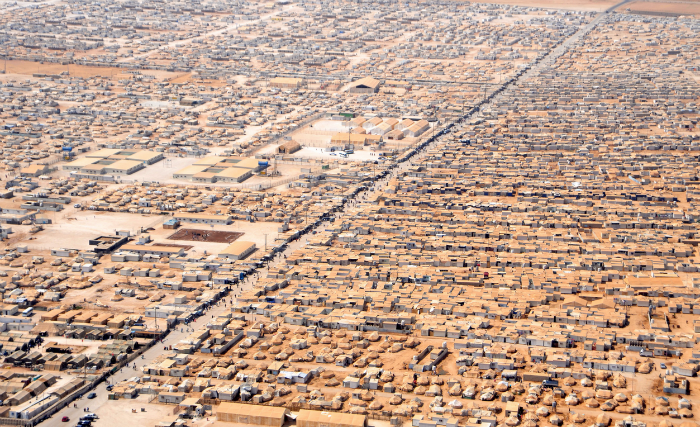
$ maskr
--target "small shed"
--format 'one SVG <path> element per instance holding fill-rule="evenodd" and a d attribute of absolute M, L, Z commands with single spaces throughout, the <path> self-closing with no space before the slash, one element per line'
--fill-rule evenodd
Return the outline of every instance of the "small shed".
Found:
<path fill-rule="evenodd" d="M 158 396 L 158 400 L 160 403 L 173 404 L 179 404 L 184 401 L 186 397 L 185 393 L 177 392 L 161 392 Z"/>
<path fill-rule="evenodd" d="M 513 416 L 518 417 L 520 414 L 521 408 L 520 403 L 512 401 L 511 401 L 506 404 L 505 412 L 505 416 L 508 417 Z"/>
<path fill-rule="evenodd" d="M 291 140 L 286 142 L 278 147 L 278 153 L 281 154 L 291 154 L 298 151 L 302 148 L 300 144 L 296 141 L 295 140 Z"/>

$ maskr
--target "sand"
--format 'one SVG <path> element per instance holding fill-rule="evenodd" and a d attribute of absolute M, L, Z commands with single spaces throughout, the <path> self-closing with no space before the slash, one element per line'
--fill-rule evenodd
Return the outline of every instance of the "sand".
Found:
<path fill-rule="evenodd" d="M 689 15 L 700 16 L 700 1 L 696 0 L 696 1 L 661 2 L 641 1 L 636 1 L 628 3 L 617 9 L 618 12 L 624 12 L 628 9 L 631 10 L 626 13 L 645 12 L 654 12 L 673 13 L 683 15 Z"/>
<path fill-rule="evenodd" d="M 146 228 L 164 220 L 165 216 L 149 216 L 126 213 L 110 213 L 99 211 L 75 211 L 72 207 L 64 212 L 58 212 L 57 223 L 45 225 L 45 230 L 34 235 L 35 239 L 27 244 L 34 250 L 49 250 L 53 248 L 90 249 L 88 242 L 90 238 L 102 235 L 114 234 L 114 230 L 128 230 L 135 236 L 141 227 Z M 73 213 L 68 220 L 62 218 L 63 214 Z M 46 215 L 53 220 L 53 213 Z"/>
<path fill-rule="evenodd" d="M 155 425 L 167 417 L 173 414 L 175 407 L 174 405 L 160 405 L 153 403 L 146 403 L 142 401 L 136 401 L 129 399 L 121 399 L 123 400 L 109 401 L 109 404 L 103 405 L 96 411 L 100 417 L 93 425 L 97 427 L 105 426 L 134 425 L 150 426 Z M 132 409 L 137 409 L 138 413 L 132 413 Z M 145 409 L 145 413 L 140 411 L 141 407 Z"/>
<path fill-rule="evenodd" d="M 103 67 L 79 65 L 74 64 L 66 65 L 55 63 L 43 62 L 45 63 L 21 60 L 6 60 L 6 74 L 13 74 L 32 75 L 36 73 L 47 74 L 59 74 L 65 71 L 69 72 L 71 76 L 87 78 L 95 76 L 99 76 L 117 78 L 125 78 L 127 69 L 115 67 Z M 140 70 L 142 74 L 154 75 L 170 79 L 178 76 L 178 74 L 169 72 L 161 71 Z M 0 66 L 5 70 L 5 61 L 1 61 Z"/>

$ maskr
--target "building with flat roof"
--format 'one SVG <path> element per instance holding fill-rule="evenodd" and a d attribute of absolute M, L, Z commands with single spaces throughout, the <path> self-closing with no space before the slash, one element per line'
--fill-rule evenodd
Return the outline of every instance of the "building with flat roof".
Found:
<path fill-rule="evenodd" d="M 256 247 L 255 243 L 247 241 L 235 241 L 229 245 L 229 246 L 219 253 L 219 257 L 223 258 L 227 258 L 237 260 L 243 259 L 255 251 Z"/>
<path fill-rule="evenodd" d="M 371 77 L 364 77 L 352 83 L 348 90 L 348 93 L 355 94 L 373 94 L 378 92 L 380 85 L 380 81 Z"/>
<path fill-rule="evenodd" d="M 107 173 L 122 175 L 129 175 L 136 172 L 141 169 L 145 168 L 144 163 L 139 161 L 129 160 L 119 160 L 104 167 L 104 172 Z"/>
<path fill-rule="evenodd" d="M 188 222 L 189 223 L 212 224 L 227 225 L 232 222 L 231 216 L 229 215 L 202 214 L 198 213 L 186 213 L 180 212 L 175 214 L 173 218 L 178 221 L 182 223 Z"/>
<path fill-rule="evenodd" d="M 295 78 L 277 77 L 270 80 L 270 86 L 283 89 L 295 89 L 301 86 L 302 82 L 302 78 Z"/>
<path fill-rule="evenodd" d="M 367 416 L 365 415 L 321 411 L 305 410 L 301 409 L 297 415 L 296 422 L 297 427 L 366 427 L 367 423 Z"/>
<path fill-rule="evenodd" d="M 261 407 L 256 405 L 225 402 L 219 405 L 216 410 L 217 421 L 254 425 L 277 427 L 281 427 L 285 420 L 286 415 L 290 413 L 289 409 L 281 407 Z"/>
<path fill-rule="evenodd" d="M 252 176 L 252 170 L 242 168 L 233 167 L 222 170 L 216 174 L 215 173 L 216 181 L 221 182 L 232 182 L 239 183 L 244 181 Z"/>
<path fill-rule="evenodd" d="M 72 162 L 63 165 L 63 170 L 76 171 L 82 171 L 85 167 L 93 164 L 99 162 L 100 158 L 88 157 L 84 157 L 72 161 Z"/>
<path fill-rule="evenodd" d="M 181 256 L 185 254 L 185 250 L 180 247 L 169 246 L 155 245 L 146 245 L 126 244 L 120 247 L 120 251 L 130 252 L 134 252 L 143 255 L 149 255 L 168 256 L 177 255 Z"/>
<path fill-rule="evenodd" d="M 22 168 L 20 171 L 21 176 L 26 177 L 38 177 L 48 172 L 48 166 L 44 164 L 35 164 Z"/>
<path fill-rule="evenodd" d="M 232 183 L 240 183 L 251 177 L 255 173 L 267 167 L 265 163 L 253 158 L 230 157 L 214 156 L 210 156 L 197 160 L 191 165 L 181 169 L 173 174 L 174 179 L 187 179 L 194 182 L 205 183 L 227 182 Z"/>
<path fill-rule="evenodd" d="M 350 134 L 342 132 L 334 134 L 331 138 L 331 144 L 336 145 L 350 144 L 357 145 L 366 145 L 370 143 L 378 143 L 382 141 L 382 135 L 376 135 L 364 134 L 350 133 Z"/>
<path fill-rule="evenodd" d="M 146 150 L 142 150 L 131 155 L 126 158 L 126 160 L 135 161 L 139 161 L 148 165 L 158 162 L 164 158 L 163 154 L 158 152 Z"/>
<path fill-rule="evenodd" d="M 86 154 L 86 156 L 84 157 L 91 158 L 107 158 L 111 156 L 116 155 L 122 151 L 123 150 L 117 149 L 109 149 L 105 148 Z"/>
<path fill-rule="evenodd" d="M 173 174 L 173 178 L 178 179 L 193 179 L 194 176 L 207 170 L 210 167 L 206 165 L 197 165 L 193 164 L 193 165 L 188 166 L 179 170 Z"/>
<path fill-rule="evenodd" d="M 64 170 L 79 172 L 83 174 L 94 175 L 112 174 L 115 175 L 130 175 L 142 169 L 163 159 L 164 157 L 162 153 L 146 150 L 136 151 L 112 149 L 102 149 L 93 153 L 89 153 L 85 157 L 77 159 L 63 166 Z"/>

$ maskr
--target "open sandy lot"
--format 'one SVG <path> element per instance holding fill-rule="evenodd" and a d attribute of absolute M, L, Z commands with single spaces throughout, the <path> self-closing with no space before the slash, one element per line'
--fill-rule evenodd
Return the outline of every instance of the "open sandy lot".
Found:
<path fill-rule="evenodd" d="M 100 418 L 92 425 L 96 427 L 104 427 L 133 425 L 150 426 L 155 425 L 173 413 L 176 405 L 163 405 L 147 403 L 142 399 L 121 399 L 114 401 L 109 401 L 109 404 L 100 406 L 96 412 Z M 138 413 L 132 413 L 132 409 L 137 409 Z M 145 412 L 140 412 L 141 407 L 145 409 Z M 151 396 L 143 396 L 143 398 Z"/>
<path fill-rule="evenodd" d="M 46 62 L 42 64 L 38 62 L 18 60 L 6 60 L 7 68 L 7 74 L 18 74 L 31 75 L 36 73 L 51 74 L 59 74 L 65 71 L 69 72 L 70 76 L 79 77 L 90 77 L 97 76 L 119 78 L 123 78 L 124 74 L 127 70 L 123 68 L 113 67 L 104 67 L 77 65 L 73 64 L 67 65 L 62 65 L 58 63 L 52 63 Z M 175 78 L 178 74 L 169 72 L 159 71 L 152 72 L 148 70 L 141 70 L 141 74 L 156 75 L 167 78 Z M 5 60 L 1 64 L 4 70 L 5 65 Z"/>
<path fill-rule="evenodd" d="M 163 216 L 151 216 L 123 213 L 111 213 L 95 211 L 81 211 L 69 216 L 68 223 L 51 224 L 45 225 L 45 230 L 34 235 L 35 239 L 29 244 L 33 249 L 48 250 L 54 248 L 89 249 L 88 239 L 102 235 L 112 235 L 117 230 L 129 230 L 133 235 L 138 233 L 141 227 L 145 228 L 161 223 L 167 217 Z"/>
<path fill-rule="evenodd" d="M 635 1 L 626 4 L 616 10 L 622 12 L 630 9 L 629 13 L 642 12 L 655 12 L 674 13 L 678 14 L 700 16 L 700 1 L 657 2 L 655 1 Z"/>

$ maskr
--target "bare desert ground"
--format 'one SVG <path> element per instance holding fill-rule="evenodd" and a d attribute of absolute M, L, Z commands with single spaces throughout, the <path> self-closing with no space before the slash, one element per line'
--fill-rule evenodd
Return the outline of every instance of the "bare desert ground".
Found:
<path fill-rule="evenodd" d="M 672 13 L 686 15 L 692 15 L 696 16 L 700 15 L 700 1 L 694 0 L 688 1 L 659 2 L 653 1 L 635 1 L 624 5 L 617 9 L 618 12 L 622 12 L 630 8 L 630 13 L 641 12 L 657 12 Z"/>
<path fill-rule="evenodd" d="M 0 62 L 0 67 L 6 70 L 6 74 L 13 74 L 32 75 L 36 73 L 47 74 L 59 74 L 66 71 L 73 77 L 81 77 L 86 78 L 98 76 L 117 78 L 123 78 L 127 70 L 122 68 L 114 67 L 102 67 L 79 65 L 74 64 L 64 65 L 57 63 L 39 62 L 19 60 L 9 60 Z M 140 72 L 143 74 L 155 75 L 166 79 L 177 78 L 180 74 L 163 71 L 154 71 L 146 70 Z"/>

